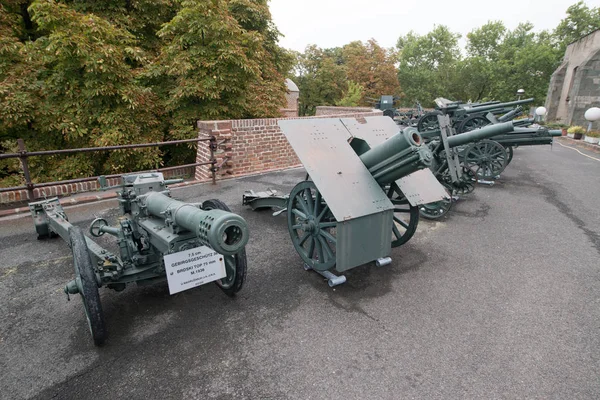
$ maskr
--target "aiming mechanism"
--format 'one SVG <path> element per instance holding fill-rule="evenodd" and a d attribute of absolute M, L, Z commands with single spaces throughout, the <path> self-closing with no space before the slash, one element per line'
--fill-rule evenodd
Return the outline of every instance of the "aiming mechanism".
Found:
<path fill-rule="evenodd" d="M 294 247 L 304 262 L 305 268 L 315 270 L 327 278 L 330 287 L 345 282 L 345 277 L 333 275 L 331 269 L 341 272 L 375 260 L 378 266 L 391 264 L 390 249 L 405 243 L 414 235 L 418 222 L 418 205 L 445 199 L 448 194 L 428 169 L 434 156 L 416 131 L 400 132 L 392 119 L 385 117 L 372 117 L 359 120 L 351 118 L 347 119 L 284 120 L 279 122 L 280 127 L 303 164 L 310 178 L 296 185 L 289 196 L 278 196 L 275 191 L 257 193 L 250 191 L 245 193 L 243 201 L 254 209 L 269 208 L 280 209 L 276 214 L 287 212 L 288 228 Z M 391 124 L 396 135 L 388 135 L 383 131 Z"/>
<path fill-rule="evenodd" d="M 93 221 L 89 229 L 90 236 L 98 237 L 108 234 L 116 238 L 119 255 L 113 254 L 83 234 L 81 229 L 71 224 L 57 198 L 30 203 L 29 206 L 39 238 L 61 236 L 70 246 L 73 254 L 75 279 L 67 283 L 65 289 L 67 295 L 80 293 L 91 333 L 96 346 L 102 344 L 106 337 L 106 332 L 98 288 L 104 286 L 119 291 L 124 290 L 127 284 L 135 282 L 139 285 L 150 284 L 167 279 L 167 268 L 171 276 L 182 273 L 193 277 L 185 283 L 187 287 L 196 286 L 213 281 L 228 295 L 232 296 L 241 289 L 246 273 L 246 262 L 245 247 L 249 237 L 247 224 L 243 218 L 230 212 L 229 208 L 219 200 L 207 200 L 201 205 L 184 203 L 171 198 L 167 185 L 176 181 L 165 181 L 161 172 L 123 176 L 118 198 L 122 215 L 116 227 L 109 226 L 106 220 L 98 218 Z M 166 266 L 165 256 L 184 257 L 181 261 Z M 168 284 L 173 294 L 183 288 L 171 288 L 171 279 Z"/>

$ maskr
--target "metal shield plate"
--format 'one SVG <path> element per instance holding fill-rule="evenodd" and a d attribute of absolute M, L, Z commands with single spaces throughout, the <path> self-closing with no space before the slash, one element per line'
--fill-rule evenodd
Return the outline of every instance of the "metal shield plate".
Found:
<path fill-rule="evenodd" d="M 393 209 L 393 205 L 348 143 L 351 136 L 347 129 L 338 117 L 325 119 L 310 119 L 282 120 L 278 122 L 281 129 L 330 208 L 337 221 L 343 221 Z"/>

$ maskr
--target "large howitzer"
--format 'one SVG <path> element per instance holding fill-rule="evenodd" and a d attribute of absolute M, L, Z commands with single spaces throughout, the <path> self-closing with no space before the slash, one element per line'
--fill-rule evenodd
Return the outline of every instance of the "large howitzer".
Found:
<path fill-rule="evenodd" d="M 104 286 L 119 291 L 125 290 L 127 284 L 147 285 L 167 279 L 171 294 L 214 281 L 228 295 L 232 296 L 242 288 L 246 272 L 246 257 L 244 249 L 249 237 L 247 225 L 243 218 L 231 212 L 226 205 L 218 200 L 207 200 L 201 205 L 188 204 L 170 198 L 167 185 L 175 181 L 164 181 L 162 173 L 148 173 L 123 176 L 118 197 L 120 208 L 124 216 L 120 218 L 116 227 L 109 226 L 106 220 L 97 217 L 90 225 L 89 232 L 91 236 L 98 237 L 108 234 L 116 237 L 119 255 L 114 254 L 83 234 L 81 229 L 71 224 L 57 198 L 30 203 L 29 206 L 39 238 L 60 236 L 70 245 L 73 255 L 75 279 L 65 284 L 66 295 L 81 294 L 91 334 L 96 345 L 102 344 L 107 336 L 98 288 Z"/>
<path fill-rule="evenodd" d="M 418 120 L 417 127 L 420 132 L 435 130 L 439 130 L 438 115 L 449 115 L 453 128 L 459 133 L 479 128 L 489 124 L 501 122 L 507 122 L 523 114 L 523 109 L 521 105 L 532 103 L 534 98 L 502 103 L 501 102 L 471 103 L 454 102 L 443 98 L 437 98 L 435 101 L 437 106 L 435 111 L 426 114 Z"/>
<path fill-rule="evenodd" d="M 305 264 L 305 268 L 315 270 L 327 278 L 330 286 L 343 283 L 346 277 L 333 275 L 331 269 L 341 272 L 372 261 L 384 266 L 392 261 L 389 257 L 392 248 L 407 242 L 415 232 L 418 222 L 420 204 L 443 199 L 449 196 L 428 169 L 432 161 L 432 154 L 416 131 L 408 133 L 400 132 L 392 119 L 385 117 L 372 117 L 359 120 L 351 119 L 284 120 L 279 122 L 280 127 L 303 164 L 310 178 L 297 184 L 288 196 L 279 196 L 273 191 L 258 193 L 250 191 L 245 193 L 243 201 L 254 209 L 269 208 L 279 209 L 278 213 L 287 212 L 289 234 L 296 250 Z M 390 128 L 395 134 L 382 139 L 383 126 Z"/>

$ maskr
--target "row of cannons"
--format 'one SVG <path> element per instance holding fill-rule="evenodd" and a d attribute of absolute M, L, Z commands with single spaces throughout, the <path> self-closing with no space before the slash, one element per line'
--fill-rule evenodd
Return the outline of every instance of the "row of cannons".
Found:
<path fill-rule="evenodd" d="M 386 95 L 373 100 L 375 108 L 381 110 L 384 116 L 392 118 L 400 126 L 414 126 L 421 132 L 439 130 L 440 126 L 437 117 L 441 115 L 447 115 L 454 130 L 458 133 L 463 133 L 489 125 L 503 122 L 514 121 L 515 126 L 529 126 L 535 121 L 526 118 L 516 119 L 523 116 L 525 112 L 524 106 L 533 103 L 534 99 L 532 98 L 508 102 L 493 101 L 477 103 L 465 103 L 461 101 L 453 101 L 443 98 L 435 98 L 436 107 L 434 111 L 426 112 L 418 101 L 413 109 L 402 111 L 396 109 L 394 104 L 400 98 L 393 96 Z"/>
<path fill-rule="evenodd" d="M 407 243 L 416 231 L 420 215 L 434 217 L 445 214 L 456 195 L 470 193 L 481 175 L 488 172 L 500 149 L 489 144 L 492 139 L 504 150 L 512 146 L 550 144 L 558 133 L 541 129 L 526 132 L 518 129 L 509 120 L 457 135 L 448 115 L 438 115 L 438 128 L 420 134 L 414 127 L 399 129 L 391 118 L 281 120 L 279 125 L 307 171 L 306 179 L 298 183 L 288 195 L 280 195 L 273 190 L 257 193 L 247 190 L 242 201 L 253 209 L 273 208 L 275 215 L 286 215 L 290 239 L 306 270 L 313 270 L 325 277 L 330 287 L 345 282 L 344 271 L 372 262 L 379 266 L 391 264 L 391 249 Z M 181 202 L 171 198 L 168 185 L 176 181 L 165 180 L 159 172 L 123 176 L 117 193 L 121 215 L 116 226 L 110 226 L 106 220 L 98 218 L 91 223 L 87 235 L 78 227 L 71 224 L 57 198 L 30 203 L 29 207 L 39 239 L 60 236 L 71 247 L 75 278 L 66 284 L 64 290 L 67 296 L 79 294 L 94 344 L 101 345 L 107 337 L 99 291 L 103 286 L 120 292 L 130 284 L 146 285 L 167 281 L 171 295 L 214 281 L 228 296 L 233 296 L 243 287 L 247 266 L 245 247 L 249 239 L 247 222 L 217 198 L 194 204 Z M 99 244 L 103 235 L 113 236 L 115 252 Z"/>

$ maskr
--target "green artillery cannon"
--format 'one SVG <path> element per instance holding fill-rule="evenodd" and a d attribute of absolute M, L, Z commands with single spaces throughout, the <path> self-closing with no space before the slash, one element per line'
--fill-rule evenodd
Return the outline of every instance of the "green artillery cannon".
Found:
<path fill-rule="evenodd" d="M 465 163 L 475 170 L 479 176 L 498 176 L 513 159 L 513 148 L 520 146 L 551 145 L 554 137 L 561 136 L 561 130 L 549 130 L 543 127 L 533 127 L 525 128 L 517 127 L 510 132 L 490 138 L 493 143 L 479 144 L 475 144 L 466 149 L 464 156 Z M 499 169 L 498 159 L 506 159 L 504 167 Z M 506 155 L 501 152 L 503 148 Z"/>
<path fill-rule="evenodd" d="M 278 196 L 275 191 L 257 193 L 250 191 L 244 195 L 243 203 L 255 209 L 274 208 L 279 210 L 276 214 L 287 212 L 288 230 L 294 246 L 304 263 L 306 269 L 315 270 L 328 279 L 329 286 L 345 283 L 346 277 L 333 275 L 331 269 L 342 272 L 375 260 L 378 266 L 391 264 L 390 248 L 406 243 L 415 232 L 418 222 L 420 204 L 441 200 L 449 196 L 429 170 L 433 155 L 416 131 L 409 133 L 400 132 L 392 119 L 385 117 L 370 117 L 362 119 L 330 119 L 284 120 L 279 122 L 280 127 L 303 164 L 310 178 L 297 184 L 288 196 Z M 387 136 L 383 133 L 390 130 L 396 134 Z"/>
<path fill-rule="evenodd" d="M 447 214 L 451 207 L 453 199 L 457 199 L 459 195 L 464 195 L 472 192 L 477 181 L 481 178 L 478 174 L 479 170 L 474 169 L 471 165 L 465 163 L 465 154 L 472 154 L 467 149 L 481 144 L 491 142 L 489 138 L 512 131 L 514 126 L 511 121 L 487 126 L 473 131 L 456 135 L 448 115 L 438 115 L 438 124 L 442 129 L 425 132 L 421 134 L 431 150 L 433 155 L 433 160 L 430 168 L 441 184 L 452 194 L 452 198 L 421 205 L 420 210 L 421 216 L 428 219 L 437 219 Z M 501 167 L 505 166 L 506 159 L 498 159 L 494 162 L 499 162 Z M 408 132 L 416 128 L 408 128 L 404 130 Z M 484 159 L 479 162 L 488 161 Z M 499 145 L 503 152 L 503 147 Z"/>
<path fill-rule="evenodd" d="M 242 288 L 246 272 L 245 246 L 249 237 L 247 224 L 243 218 L 230 212 L 229 208 L 219 200 L 207 200 L 201 205 L 186 204 L 171 198 L 167 185 L 176 181 L 165 181 L 161 172 L 123 176 L 118 198 L 123 217 L 119 218 L 118 226 L 109 226 L 106 220 L 97 217 L 88 228 L 91 236 L 98 237 L 108 234 L 116 238 L 119 255 L 115 255 L 85 235 L 80 228 L 71 224 L 57 198 L 34 202 L 29 205 L 39 239 L 60 236 L 71 246 L 76 277 L 65 285 L 65 294 L 80 294 L 93 340 L 96 345 L 101 345 L 107 336 L 98 288 L 104 286 L 121 292 L 129 284 L 145 285 L 167 280 L 171 295 L 213 281 L 228 295 L 232 296 Z"/>
<path fill-rule="evenodd" d="M 453 128 L 459 133 L 466 132 L 492 123 L 507 122 L 521 115 L 523 111 L 521 105 L 532 103 L 534 100 L 533 98 L 503 103 L 499 102 L 475 103 L 465 104 L 459 101 L 455 102 L 442 98 L 436 98 L 435 101 L 437 106 L 435 111 L 426 114 L 418 120 L 417 127 L 420 132 L 439 130 L 439 126 L 437 118 L 438 115 L 446 115 L 450 116 Z"/>

